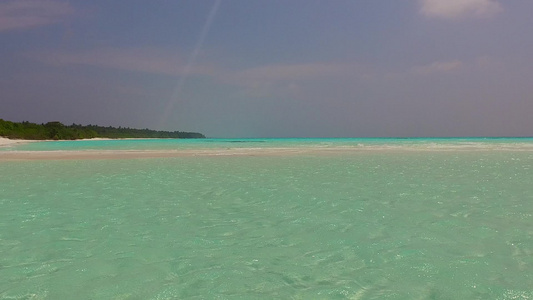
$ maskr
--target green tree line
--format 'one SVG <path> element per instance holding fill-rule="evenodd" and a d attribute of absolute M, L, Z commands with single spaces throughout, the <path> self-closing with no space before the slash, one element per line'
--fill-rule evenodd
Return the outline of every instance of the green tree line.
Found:
<path fill-rule="evenodd" d="M 21 122 L 13 122 L 0 119 L 0 136 L 13 139 L 44 140 L 50 139 L 57 140 L 70 140 L 92 138 L 206 138 L 203 134 L 194 132 L 168 131 L 159 131 L 147 129 L 139 129 L 119 127 L 118 128 L 110 126 L 107 127 L 95 125 L 78 125 L 80 124 L 65 125 L 59 122 L 51 122 L 40 124 L 33 123 L 25 121 Z"/>

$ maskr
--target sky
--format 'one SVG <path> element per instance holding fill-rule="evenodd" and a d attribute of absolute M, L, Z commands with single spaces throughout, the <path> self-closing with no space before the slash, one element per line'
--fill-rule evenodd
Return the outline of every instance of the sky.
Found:
<path fill-rule="evenodd" d="M 0 0 L 0 119 L 15 121 L 71 123 L 201 132 L 210 137 L 424 137 L 491 136 L 533 136 L 533 0 L 172 0 L 138 0 L 118 1 L 96 0 Z"/>

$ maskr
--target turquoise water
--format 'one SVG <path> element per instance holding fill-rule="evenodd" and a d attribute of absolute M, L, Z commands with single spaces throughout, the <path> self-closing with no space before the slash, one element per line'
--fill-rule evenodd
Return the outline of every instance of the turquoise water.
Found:
<path fill-rule="evenodd" d="M 171 157 L 144 159 L 0 161 L 0 299 L 533 299 L 533 141 L 526 139 L 392 140 L 309 139 L 305 140 L 144 140 L 34 143 L 7 148 L 1 151 L 78 150 L 90 149 L 127 150 L 280 147 L 342 147 L 371 150 L 293 155 Z"/>

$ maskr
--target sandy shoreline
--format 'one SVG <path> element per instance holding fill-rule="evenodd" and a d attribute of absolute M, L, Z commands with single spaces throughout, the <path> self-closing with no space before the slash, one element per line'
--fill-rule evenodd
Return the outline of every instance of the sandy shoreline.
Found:
<path fill-rule="evenodd" d="M 16 144 L 21 144 L 33 142 L 37 142 L 33 140 L 27 140 L 11 139 L 0 137 L 0 147 L 13 145 Z"/>
<path fill-rule="evenodd" d="M 1 137 L 0 138 L 0 147 L 10 146 L 16 144 L 21 144 L 39 142 L 43 142 L 52 141 L 56 142 L 67 141 L 71 141 L 69 140 L 32 140 L 16 139 L 12 139 Z M 124 138 L 120 139 L 102 138 L 94 138 L 90 139 L 79 139 L 75 141 L 85 141 L 90 140 L 88 141 L 108 140 L 136 140 L 140 138 Z"/>

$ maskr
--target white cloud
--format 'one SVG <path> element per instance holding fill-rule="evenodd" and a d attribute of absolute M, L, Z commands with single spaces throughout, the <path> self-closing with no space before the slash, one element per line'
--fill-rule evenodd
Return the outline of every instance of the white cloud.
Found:
<path fill-rule="evenodd" d="M 426 65 L 415 67 L 411 70 L 415 73 L 420 74 L 445 73 L 457 70 L 463 67 L 464 64 L 461 61 L 457 60 L 453 60 L 451 61 L 437 61 Z"/>
<path fill-rule="evenodd" d="M 60 22 L 67 16 L 72 14 L 74 11 L 70 4 L 64 1 L 34 0 L 15 0 L 11 1 L 4 1 L 0 3 L 0 32 L 3 31 L 26 29 L 47 25 Z"/>
<path fill-rule="evenodd" d="M 488 17 L 492 16 L 502 11 L 500 3 L 495 0 L 420 0 L 420 12 L 427 17 L 432 17 L 444 19 L 453 19 L 467 16 Z"/>

